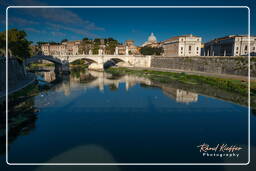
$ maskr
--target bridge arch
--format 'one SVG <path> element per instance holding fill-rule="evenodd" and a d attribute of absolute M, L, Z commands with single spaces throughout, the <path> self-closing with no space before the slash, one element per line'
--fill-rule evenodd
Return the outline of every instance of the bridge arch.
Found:
<path fill-rule="evenodd" d="M 58 73 L 69 72 L 69 66 L 68 61 L 59 59 L 60 58 L 56 58 L 52 56 L 38 55 L 36 56 L 34 56 L 30 58 L 28 58 L 24 61 L 24 65 L 28 65 L 34 62 L 36 62 L 42 60 L 46 60 L 51 62 L 54 63 L 55 67 L 55 72 Z"/>
<path fill-rule="evenodd" d="M 121 58 L 115 57 L 111 57 L 106 61 L 104 63 L 104 68 L 109 68 L 109 67 L 118 65 L 119 66 L 130 66 L 130 64 L 128 62 Z"/>
<path fill-rule="evenodd" d="M 69 63 L 76 62 L 74 61 L 80 60 L 84 60 L 88 62 L 89 64 L 89 65 L 93 63 L 98 63 L 97 60 L 91 58 L 85 57 L 81 57 L 77 58 L 73 58 L 69 59 Z"/>
<path fill-rule="evenodd" d="M 28 64 L 42 60 L 46 60 L 51 62 L 55 64 L 55 65 L 59 65 L 57 64 L 61 65 L 63 63 L 60 59 L 56 58 L 55 58 L 52 56 L 47 56 L 41 55 L 43 56 L 39 55 L 38 56 L 34 56 L 30 58 L 27 58 L 24 62 L 25 65 L 29 65 Z"/>

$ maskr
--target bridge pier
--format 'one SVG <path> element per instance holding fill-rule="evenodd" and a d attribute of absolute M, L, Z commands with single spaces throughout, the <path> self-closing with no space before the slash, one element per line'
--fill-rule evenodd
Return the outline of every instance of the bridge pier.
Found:
<path fill-rule="evenodd" d="M 88 68 L 90 70 L 103 71 L 104 71 L 104 64 L 102 63 L 93 63 L 89 65 Z"/>
<path fill-rule="evenodd" d="M 70 63 L 64 62 L 66 63 L 58 64 L 56 62 L 55 67 L 55 72 L 58 73 L 62 74 L 66 74 L 70 73 L 69 64 Z"/>

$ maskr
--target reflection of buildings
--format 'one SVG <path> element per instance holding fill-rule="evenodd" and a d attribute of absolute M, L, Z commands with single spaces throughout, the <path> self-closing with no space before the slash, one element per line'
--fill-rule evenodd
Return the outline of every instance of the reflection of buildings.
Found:
<path fill-rule="evenodd" d="M 164 93 L 165 94 L 169 97 L 171 97 L 171 98 L 176 100 L 176 102 L 184 103 L 197 102 L 198 100 L 198 94 L 186 91 L 180 89 L 176 89 L 171 87 L 162 87 L 162 89 Z"/>
<path fill-rule="evenodd" d="M 204 55 L 207 56 L 235 56 L 248 55 L 249 51 L 249 49 L 250 48 L 251 55 L 254 55 L 255 57 L 256 51 L 256 36 L 251 36 L 250 47 L 249 47 L 248 47 L 249 40 L 247 35 L 244 36 L 240 35 L 229 35 L 229 36 L 218 38 L 211 41 L 207 43 L 205 43 L 204 51 Z"/>
<path fill-rule="evenodd" d="M 50 71 L 48 72 L 43 72 L 43 76 L 45 81 L 50 82 L 55 80 L 56 79 L 56 75 L 54 71 Z"/>
<path fill-rule="evenodd" d="M 193 102 L 197 102 L 198 100 L 198 94 L 182 90 L 178 89 L 176 91 L 176 101 L 179 102 L 188 103 Z"/>
<path fill-rule="evenodd" d="M 79 81 L 79 83 L 83 83 L 86 85 L 85 88 L 98 87 L 102 91 L 104 90 L 104 86 L 106 85 L 113 86 L 113 85 L 118 88 L 120 83 L 125 83 L 126 90 L 130 90 L 128 89 L 133 86 L 137 83 L 139 82 L 144 83 L 150 85 L 151 83 L 151 81 L 149 79 L 135 76 L 129 75 L 125 75 L 119 78 L 113 78 L 112 75 L 107 73 L 94 71 L 88 71 L 88 73 L 85 73 L 80 75 L 80 79 L 75 78 L 71 78 L 71 86 L 78 84 L 77 82 Z"/>
<path fill-rule="evenodd" d="M 164 56 L 168 57 L 177 56 L 200 56 L 201 48 L 201 42 L 202 38 L 201 37 L 193 36 L 192 34 L 188 34 L 190 35 L 179 36 L 168 39 L 163 42 Z"/>

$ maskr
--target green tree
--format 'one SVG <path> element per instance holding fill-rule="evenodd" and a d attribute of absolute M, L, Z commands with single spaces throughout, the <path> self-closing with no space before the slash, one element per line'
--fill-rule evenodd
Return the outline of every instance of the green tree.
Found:
<path fill-rule="evenodd" d="M 110 37 L 110 38 L 103 39 L 105 40 L 106 49 L 105 49 L 107 54 L 114 54 L 116 46 L 118 46 L 119 43 L 118 40 L 116 40 Z"/>
<path fill-rule="evenodd" d="M 82 40 L 82 41 L 86 41 L 90 39 L 86 37 L 85 36 Z"/>
<path fill-rule="evenodd" d="M 31 42 L 26 39 L 27 34 L 26 33 L 25 31 L 21 31 L 14 28 L 15 29 L 12 29 L 8 30 L 8 47 L 11 52 L 13 57 L 15 57 L 21 61 L 22 61 L 26 58 L 30 57 L 30 50 L 29 45 L 30 47 Z M 1 49 L 5 48 L 5 41 L 6 35 L 5 30 L 4 32 L 0 32 L 0 47 Z"/>
<path fill-rule="evenodd" d="M 83 38 L 83 39 L 80 44 L 79 47 L 79 52 L 81 55 L 84 51 L 85 54 L 88 54 L 90 49 L 94 48 L 93 47 L 93 43 L 92 40 L 87 39 L 89 38 Z"/>
<path fill-rule="evenodd" d="M 163 52 L 163 48 L 161 47 L 156 47 L 144 46 L 146 47 L 142 47 L 140 50 L 140 53 L 144 55 L 161 55 Z"/>
<path fill-rule="evenodd" d="M 69 39 L 65 39 L 61 40 L 61 43 L 69 41 L 67 40 Z"/>

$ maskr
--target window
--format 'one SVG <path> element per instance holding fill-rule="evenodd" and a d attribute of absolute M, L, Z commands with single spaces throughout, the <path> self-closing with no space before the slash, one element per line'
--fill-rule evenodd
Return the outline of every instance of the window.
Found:
<path fill-rule="evenodd" d="M 247 50 L 247 44 L 244 49 L 246 52 Z"/>
<path fill-rule="evenodd" d="M 199 50 L 199 47 L 197 47 L 197 50 Z"/>
<path fill-rule="evenodd" d="M 239 50 L 239 47 L 236 47 L 236 50 Z"/>
<path fill-rule="evenodd" d="M 181 50 L 183 50 L 183 47 L 181 47 Z"/>
<path fill-rule="evenodd" d="M 253 47 L 253 50 L 255 50 L 255 47 Z"/>
<path fill-rule="evenodd" d="M 191 51 L 191 46 L 189 46 L 189 51 Z"/>

